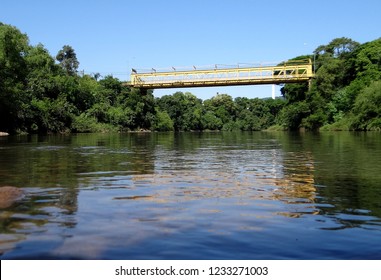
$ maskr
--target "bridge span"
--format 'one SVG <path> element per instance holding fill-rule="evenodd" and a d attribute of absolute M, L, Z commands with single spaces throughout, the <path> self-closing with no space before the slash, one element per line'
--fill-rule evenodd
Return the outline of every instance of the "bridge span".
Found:
<path fill-rule="evenodd" d="M 312 61 L 310 60 L 292 60 L 281 63 L 275 66 L 240 67 L 220 68 L 216 66 L 211 69 L 198 69 L 193 66 L 193 70 L 185 71 L 177 71 L 174 67 L 172 71 L 157 71 L 154 69 L 142 72 L 132 69 L 130 85 L 134 87 L 145 89 L 196 87 L 226 86 L 247 85 L 270 84 L 298 83 L 303 82 L 308 82 L 314 77 Z"/>

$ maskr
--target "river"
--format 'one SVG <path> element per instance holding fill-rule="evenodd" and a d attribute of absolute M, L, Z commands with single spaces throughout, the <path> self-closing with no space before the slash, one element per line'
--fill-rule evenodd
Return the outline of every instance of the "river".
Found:
<path fill-rule="evenodd" d="M 381 259 L 381 133 L 324 132 L 318 133 L 256 132 L 249 133 L 233 132 L 189 133 L 152 133 L 7 136 L 0 138 L 0 186 L 10 185 L 22 188 L 27 196 L 11 206 L 0 210 L 0 259 Z"/>

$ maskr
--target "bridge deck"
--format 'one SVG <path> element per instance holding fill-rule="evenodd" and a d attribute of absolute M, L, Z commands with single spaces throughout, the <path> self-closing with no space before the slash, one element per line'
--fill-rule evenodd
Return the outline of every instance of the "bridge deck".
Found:
<path fill-rule="evenodd" d="M 312 64 L 310 60 L 307 61 L 291 61 L 275 66 L 256 67 L 211 69 L 207 70 L 174 71 L 164 72 L 156 72 L 156 71 L 140 73 L 133 71 L 131 75 L 131 80 L 130 84 L 134 87 L 151 89 L 154 88 L 170 88 L 193 87 L 225 86 L 242 85 L 269 84 L 294 83 L 308 81 L 314 76 L 312 68 Z"/>

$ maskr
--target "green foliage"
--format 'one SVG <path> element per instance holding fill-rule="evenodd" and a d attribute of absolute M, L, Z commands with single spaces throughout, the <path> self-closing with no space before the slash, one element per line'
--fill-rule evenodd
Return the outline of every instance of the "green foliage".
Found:
<path fill-rule="evenodd" d="M 160 111 L 158 108 L 156 114 L 156 119 L 154 125 L 153 124 L 153 129 L 156 131 L 173 131 L 174 127 L 174 123 L 167 112 Z"/>
<path fill-rule="evenodd" d="M 282 86 L 281 92 L 282 96 L 286 99 L 288 103 L 291 103 L 300 101 L 305 100 L 307 91 L 308 91 L 308 85 L 304 83 L 300 83 L 302 84 L 288 84 L 283 87 Z"/>
<path fill-rule="evenodd" d="M 363 130 L 378 129 L 378 123 L 377 110 L 366 105 L 366 100 L 376 102 L 375 94 L 365 94 L 364 89 L 373 83 L 381 78 L 381 39 L 376 40 L 362 45 L 348 38 L 338 38 L 333 40 L 327 45 L 319 46 L 315 51 L 316 77 L 313 81 L 310 90 L 300 89 L 301 85 L 286 85 L 283 90 L 288 103 L 281 111 L 277 123 L 288 129 L 296 129 L 302 127 L 313 130 L 321 128 L 336 130 L 348 129 Z M 367 88 L 366 92 L 372 91 Z"/>
<path fill-rule="evenodd" d="M 381 79 L 381 38 L 371 42 L 363 44 L 356 50 L 355 55 L 356 58 L 354 63 L 357 78 L 363 79 L 368 85 L 372 81 Z"/>
<path fill-rule="evenodd" d="M 102 87 L 101 91 L 98 94 L 97 98 L 98 98 L 97 102 L 106 102 L 112 106 L 117 106 L 118 102 L 117 98 L 121 96 L 122 92 L 122 86 L 119 80 L 111 76 L 106 76 L 104 79 L 100 80 L 98 84 Z"/>
<path fill-rule="evenodd" d="M 173 122 L 173 126 L 174 130 L 179 131 L 200 130 L 203 128 L 202 123 L 202 101 L 192 94 L 188 92 L 185 93 L 181 92 L 177 92 L 172 95 L 166 95 L 160 98 L 156 99 L 156 103 L 160 111 L 167 112 L 167 113 Z"/>
<path fill-rule="evenodd" d="M 376 81 L 362 91 L 357 97 L 353 108 L 352 113 L 350 128 L 356 130 L 381 130 L 381 81 Z"/>
<path fill-rule="evenodd" d="M 208 100 L 207 99 L 204 103 L 204 107 L 206 111 L 210 111 L 214 113 L 214 115 L 222 121 L 222 123 L 227 123 L 233 119 L 234 119 L 236 112 L 236 108 L 234 103 L 232 97 L 226 94 L 217 94 L 217 95 Z"/>
<path fill-rule="evenodd" d="M 294 130 L 299 129 L 301 126 L 303 118 L 307 117 L 310 112 L 310 110 L 308 104 L 304 101 L 298 101 L 300 102 L 293 103 L 286 106 L 280 111 L 278 118 L 278 124 L 287 129 Z"/>
<path fill-rule="evenodd" d="M 0 25 L 0 130 L 13 131 L 19 125 L 20 111 L 25 103 L 29 102 L 23 93 L 25 86 L 25 79 L 27 74 L 27 70 L 25 58 L 28 52 L 28 37 L 13 26 L 5 25 Z"/>
<path fill-rule="evenodd" d="M 218 130 L 222 129 L 223 125 L 223 124 L 222 120 L 218 117 L 211 111 L 207 111 L 202 117 L 202 125 L 204 129 L 209 130 Z"/>
<path fill-rule="evenodd" d="M 70 126 L 72 121 L 73 117 L 74 106 L 67 101 L 63 96 L 59 98 L 54 100 L 46 98 L 37 100 L 38 99 L 32 99 L 31 104 L 31 109 L 33 113 L 34 117 L 34 123 L 33 128 L 39 132 L 45 133 L 52 132 L 66 132 Z"/>
<path fill-rule="evenodd" d="M 80 115 L 75 117 L 72 124 L 71 128 L 73 132 L 79 132 L 83 133 L 92 132 L 105 132 L 118 131 L 116 127 L 111 125 L 111 124 L 102 123 L 98 122 L 96 118 L 87 116 L 84 112 Z"/>

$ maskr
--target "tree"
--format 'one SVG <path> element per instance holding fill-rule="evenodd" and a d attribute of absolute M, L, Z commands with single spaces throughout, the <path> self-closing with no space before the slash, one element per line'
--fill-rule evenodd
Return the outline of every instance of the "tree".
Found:
<path fill-rule="evenodd" d="M 188 92 L 185 93 L 181 92 L 177 92 L 172 95 L 166 95 L 156 100 L 157 105 L 161 111 L 166 111 L 170 117 L 173 122 L 174 128 L 177 131 L 202 130 L 202 122 L 201 118 L 202 114 L 202 101 L 192 94 Z"/>
<path fill-rule="evenodd" d="M 308 105 L 305 101 L 300 101 L 295 103 L 289 104 L 282 109 L 279 114 L 278 123 L 280 125 L 286 129 L 295 130 L 299 129 L 302 125 L 302 120 L 307 117 L 311 113 Z"/>
<path fill-rule="evenodd" d="M 376 81 L 362 91 L 357 97 L 353 108 L 351 120 L 350 128 L 356 130 L 381 130 L 381 81 Z"/>
<path fill-rule="evenodd" d="M 129 128 L 132 129 L 151 129 L 154 122 L 154 118 L 156 114 L 155 107 L 155 102 L 152 90 L 148 90 L 146 94 L 142 94 L 141 89 L 132 88 L 127 92 L 126 92 L 121 95 L 121 99 L 118 106 L 121 106 L 123 109 L 128 111 L 130 115 L 134 118 L 134 122 L 132 124 Z"/>
<path fill-rule="evenodd" d="M 25 58 L 26 63 L 28 72 L 27 77 L 28 84 L 27 88 L 27 92 L 31 95 L 40 98 L 46 97 L 53 98 L 57 98 L 59 93 L 55 83 L 55 79 L 59 74 L 59 66 L 56 65 L 54 60 L 49 53 L 42 44 L 38 44 L 38 45 L 34 47 L 30 47 L 28 55 Z"/>
<path fill-rule="evenodd" d="M 68 131 L 71 125 L 74 115 L 73 113 L 74 109 L 73 105 L 66 100 L 63 96 L 58 97 L 60 98 L 54 99 L 47 98 L 39 99 L 32 99 L 31 104 L 31 109 L 36 112 L 35 116 L 34 121 L 35 130 L 41 133 L 59 132 L 63 132 Z"/>
<path fill-rule="evenodd" d="M 160 110 L 158 107 L 156 110 L 156 116 L 154 124 L 153 129 L 157 131 L 173 131 L 174 127 L 174 124 L 167 112 L 160 111 Z"/>
<path fill-rule="evenodd" d="M 216 116 L 215 115 L 212 111 L 207 111 L 202 117 L 202 125 L 204 129 L 215 130 L 219 130 L 223 127 L 223 123 L 221 119 Z"/>
<path fill-rule="evenodd" d="M 23 34 L 15 27 L 1 23 L 0 26 L 0 130 L 12 131 L 18 128 L 20 118 L 23 118 L 23 105 L 28 103 L 29 100 L 27 100 L 23 90 L 25 87 L 27 71 L 25 56 L 27 55 L 29 48 L 27 35 Z"/>
<path fill-rule="evenodd" d="M 204 100 L 204 106 L 206 111 L 210 111 L 214 113 L 214 115 L 222 121 L 222 124 L 225 124 L 235 119 L 236 115 L 236 106 L 231 96 L 227 94 L 217 94 L 217 95 L 208 100 Z"/>
<path fill-rule="evenodd" d="M 357 42 L 352 40 L 352 39 L 344 37 L 340 37 L 342 38 L 336 38 L 332 40 L 329 44 L 325 45 L 320 45 L 320 46 L 316 48 L 314 52 L 316 56 L 326 56 L 338 58 L 354 51 L 360 44 Z"/>
<path fill-rule="evenodd" d="M 350 62 L 355 52 L 361 44 L 351 39 L 344 37 L 333 39 L 328 45 L 322 45 L 315 49 L 314 53 L 314 57 L 316 69 L 315 70 L 317 78 L 325 73 L 331 76 L 331 82 L 333 82 L 335 87 L 339 87 L 341 88 L 348 85 L 353 79 L 353 64 Z M 320 69 L 321 67 L 326 68 L 321 70 Z"/>
<path fill-rule="evenodd" d="M 61 66 L 68 75 L 75 75 L 77 72 L 77 68 L 78 70 L 79 63 L 77 59 L 76 54 L 74 50 L 71 46 L 67 45 L 65 45 L 62 50 L 59 51 L 56 57 L 57 60 Z"/>
<path fill-rule="evenodd" d="M 275 117 L 281 108 L 277 108 L 278 101 L 271 99 L 266 100 L 257 98 L 252 99 L 244 98 L 236 98 L 235 101 L 237 110 L 236 121 L 236 127 L 233 127 L 235 130 L 237 126 L 242 130 L 248 131 L 252 131 L 259 130 L 267 128 L 275 123 Z"/>
<path fill-rule="evenodd" d="M 381 38 L 364 44 L 359 47 L 354 54 L 355 59 L 354 61 L 354 65 L 356 73 L 356 78 L 361 78 L 369 85 L 371 81 L 381 79 Z"/>
<path fill-rule="evenodd" d="M 331 100 L 328 104 L 330 115 L 330 119 L 338 123 L 334 127 L 341 127 L 344 129 L 349 129 L 361 130 L 374 129 L 374 126 L 369 125 L 370 120 L 357 108 L 362 108 L 368 112 L 371 105 L 367 106 L 363 104 L 360 106 L 359 100 L 369 100 L 368 98 L 364 99 L 364 92 L 367 87 L 371 86 L 373 82 L 381 79 L 381 38 L 358 46 L 350 53 L 346 54 L 342 69 L 340 71 L 344 71 L 343 77 L 345 77 L 347 86 L 341 89 L 339 88 L 334 89 L 334 93 Z M 360 119 L 365 121 L 361 123 Z M 377 120 L 376 116 L 373 117 Z"/>

